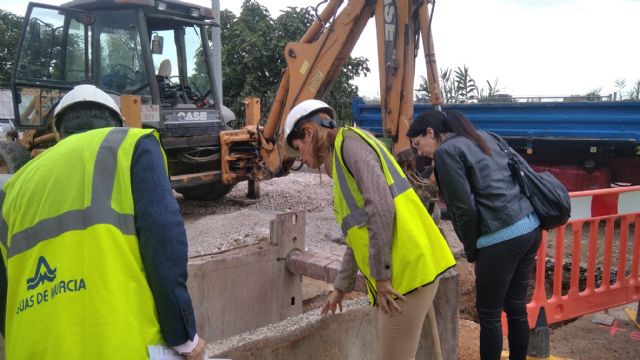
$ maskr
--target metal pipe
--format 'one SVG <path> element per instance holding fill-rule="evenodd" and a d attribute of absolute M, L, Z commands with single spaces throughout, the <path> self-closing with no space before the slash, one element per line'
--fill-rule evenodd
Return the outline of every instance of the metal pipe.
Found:
<path fill-rule="evenodd" d="M 37 145 L 50 142 L 55 142 L 55 137 L 54 133 L 50 133 L 35 138 L 33 141 L 34 144 Z"/>
<path fill-rule="evenodd" d="M 333 261 L 328 261 L 327 257 L 322 255 L 309 252 L 303 252 L 294 248 L 284 259 L 286 267 L 288 271 L 294 274 L 305 276 L 329 283 L 333 283 L 340 269 L 340 258 Z M 367 293 L 366 281 L 362 275 L 358 273 L 354 290 L 363 293 Z"/>
<path fill-rule="evenodd" d="M 220 26 L 212 26 L 212 45 L 211 50 L 214 74 L 214 84 L 216 89 L 215 93 L 218 99 L 218 104 L 223 105 L 222 77 L 221 50 L 222 46 L 221 41 L 221 30 Z M 212 0 L 212 5 L 215 21 L 220 24 L 220 0 Z"/>
<path fill-rule="evenodd" d="M 428 84 L 430 91 L 432 104 L 436 110 L 441 110 L 441 105 L 443 102 L 439 81 L 433 38 L 431 28 L 432 30 L 431 18 L 428 12 L 427 1 L 422 4 L 419 9 L 419 18 L 424 52 L 427 71 Z M 435 6 L 435 3 L 430 6 Z"/>

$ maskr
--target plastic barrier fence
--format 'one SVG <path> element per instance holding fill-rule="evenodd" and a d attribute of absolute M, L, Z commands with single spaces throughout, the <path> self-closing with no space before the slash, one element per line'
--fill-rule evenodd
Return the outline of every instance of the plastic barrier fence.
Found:
<path fill-rule="evenodd" d="M 530 328 L 534 329 L 540 308 L 544 307 L 548 324 L 556 323 L 640 300 L 639 266 L 640 262 L 640 229 L 636 226 L 640 221 L 640 186 L 576 192 L 571 193 L 572 214 L 568 224 L 542 234 L 542 240 L 537 259 L 535 288 L 531 302 L 527 305 L 528 317 Z M 547 268 L 546 264 L 547 256 L 552 259 L 551 282 L 546 279 Z M 555 253 L 547 254 L 547 241 L 555 242 Z M 565 259 L 571 260 L 565 265 Z"/>

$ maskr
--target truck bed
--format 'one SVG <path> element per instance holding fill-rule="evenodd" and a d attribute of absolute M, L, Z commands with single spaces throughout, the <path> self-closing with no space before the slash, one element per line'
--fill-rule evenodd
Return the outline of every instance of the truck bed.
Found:
<path fill-rule="evenodd" d="M 444 111 L 456 110 L 461 112 L 480 129 L 492 131 L 509 138 L 560 140 L 566 139 L 577 140 L 591 140 L 640 143 L 640 101 L 617 101 L 615 102 L 587 102 L 505 103 L 443 104 Z M 357 126 L 378 135 L 382 135 L 382 125 L 379 104 L 368 104 L 358 97 L 352 103 L 352 119 Z M 414 104 L 414 116 L 432 108 L 431 104 Z"/>
<path fill-rule="evenodd" d="M 442 107 L 446 111 L 456 110 L 461 112 L 480 129 L 501 134 L 537 171 L 550 171 L 564 183 L 570 191 L 585 190 L 609 187 L 611 185 L 640 184 L 640 101 L 608 101 L 606 102 L 547 102 L 513 103 L 446 104 Z M 383 130 L 379 104 L 368 104 L 358 98 L 352 102 L 352 117 L 355 125 L 378 135 L 383 135 Z M 414 117 L 427 110 L 432 109 L 431 104 L 414 104 Z"/>

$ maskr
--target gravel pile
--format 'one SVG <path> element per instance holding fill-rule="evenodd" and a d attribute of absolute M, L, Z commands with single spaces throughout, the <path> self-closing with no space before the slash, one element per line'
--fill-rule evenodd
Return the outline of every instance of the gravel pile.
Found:
<path fill-rule="evenodd" d="M 230 249 L 248 245 L 259 242 L 268 241 L 270 234 L 269 224 L 272 217 L 259 212 L 244 209 L 238 211 L 222 214 L 217 216 L 213 215 L 202 217 L 186 225 L 187 232 L 187 236 L 189 240 L 189 252 L 191 257 L 222 252 Z M 242 226 L 228 226 L 231 224 L 242 224 Z"/>
<path fill-rule="evenodd" d="M 342 233 L 334 217 L 332 181 L 326 174 L 319 175 L 317 172 L 299 171 L 281 178 L 272 179 L 260 183 L 260 199 L 256 200 L 247 199 L 247 182 L 243 182 L 235 186 L 231 193 L 217 201 L 190 201 L 178 196 L 178 200 L 187 230 L 190 257 L 213 254 L 230 249 L 253 244 L 268 240 L 271 220 L 279 213 L 306 210 L 306 250 L 315 252 L 342 256 L 344 249 Z M 462 248 L 449 221 L 442 221 L 440 226 L 454 253 L 462 253 Z"/>
<path fill-rule="evenodd" d="M 287 176 L 260 182 L 260 200 L 247 199 L 247 182 L 240 183 L 234 187 L 230 194 L 217 201 L 188 201 L 179 196 L 178 201 L 181 206 L 181 213 L 186 217 L 228 213 L 242 209 L 253 209 L 275 213 L 301 210 L 312 211 L 323 210 L 327 208 L 332 209 L 332 181 L 326 174 L 321 176 L 317 173 L 303 172 L 294 172 Z"/>
<path fill-rule="evenodd" d="M 306 250 L 343 254 L 344 246 L 339 244 L 342 240 L 342 234 L 333 215 L 332 183 L 330 178 L 324 174 L 320 175 L 316 172 L 294 172 L 288 176 L 269 180 L 260 183 L 260 200 L 251 200 L 246 198 L 247 190 L 247 182 L 236 185 L 230 194 L 217 201 L 190 201 L 178 196 L 178 200 L 185 223 L 189 242 L 189 257 L 218 253 L 230 249 L 253 244 L 268 240 L 271 220 L 279 213 L 306 210 Z"/>

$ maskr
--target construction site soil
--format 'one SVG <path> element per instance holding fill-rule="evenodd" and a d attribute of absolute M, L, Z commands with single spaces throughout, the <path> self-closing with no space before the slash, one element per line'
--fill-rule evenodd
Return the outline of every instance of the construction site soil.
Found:
<path fill-rule="evenodd" d="M 247 199 L 247 182 L 240 183 L 224 199 L 209 202 L 184 200 L 180 195 L 178 199 L 185 222 L 189 243 L 189 256 L 193 257 L 224 252 L 231 249 L 262 242 L 268 240 L 271 221 L 277 213 L 306 210 L 306 250 L 317 253 L 341 255 L 344 251 L 343 237 L 333 215 L 332 192 L 332 181 L 327 175 L 308 171 L 299 171 L 282 178 L 260 182 L 260 198 L 256 200 Z M 551 354 L 557 357 L 576 359 L 640 359 L 640 329 L 634 326 L 622 309 L 614 309 L 606 316 L 613 316 L 616 320 L 612 326 L 599 325 L 591 321 L 593 317 L 600 314 L 589 315 L 551 330 Z M 441 221 L 440 227 L 458 261 L 456 270 L 460 275 L 460 324 L 459 359 L 479 359 L 479 327 L 475 310 L 475 291 L 473 266 L 462 257 L 462 247 L 449 221 Z M 306 300 L 304 310 L 308 311 L 317 308 L 331 289 L 330 285 L 323 286 L 311 281 L 303 281 Z M 585 231 L 584 236 L 581 261 L 586 262 L 586 242 L 589 234 Z M 554 254 L 555 248 L 554 241 L 549 241 L 546 254 Z M 565 250 L 565 259 L 570 259 L 571 247 Z M 357 298 L 364 295 L 352 293 L 347 298 Z"/>

